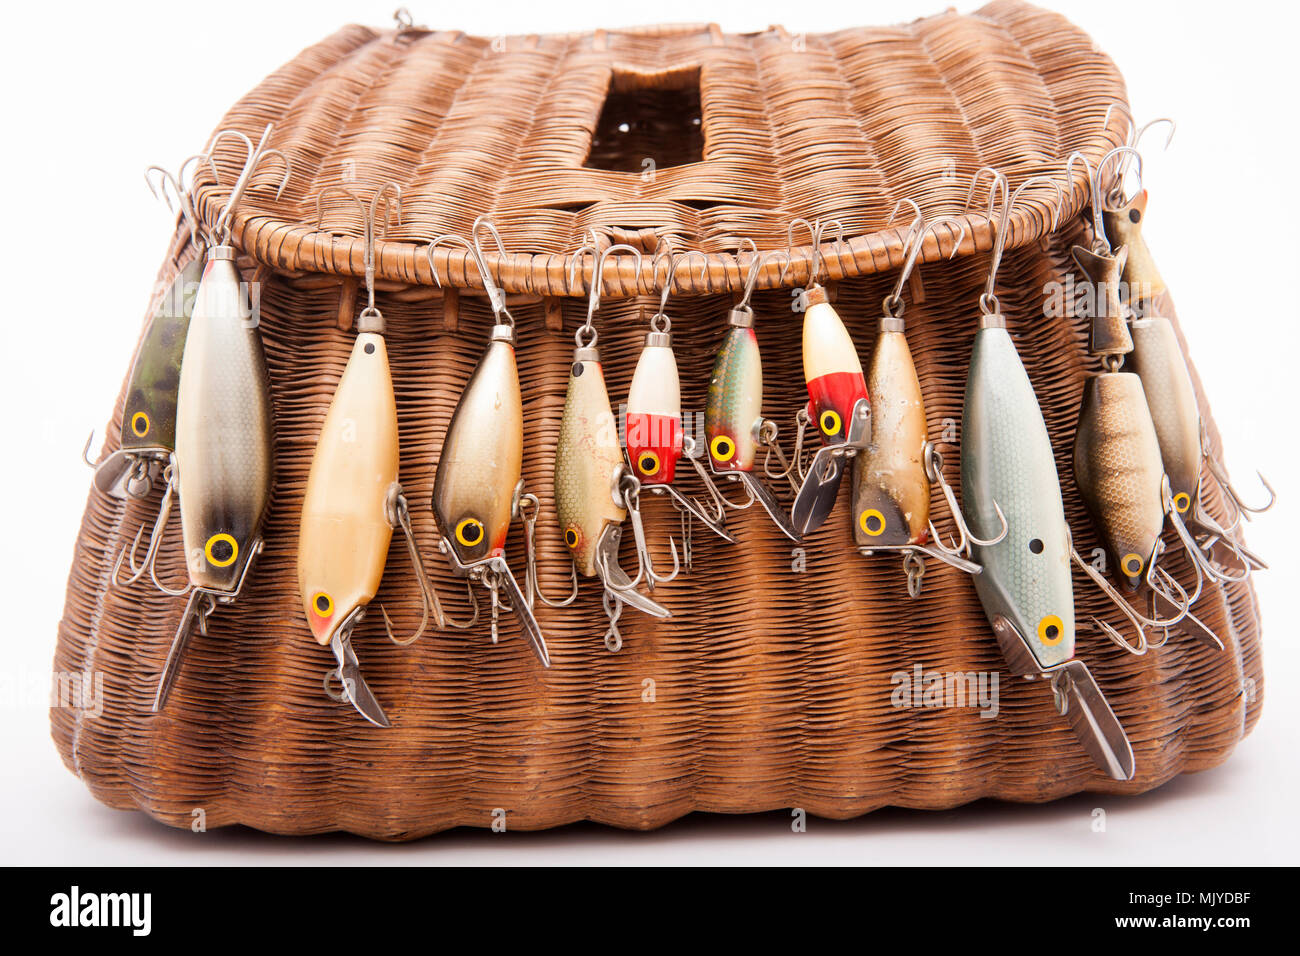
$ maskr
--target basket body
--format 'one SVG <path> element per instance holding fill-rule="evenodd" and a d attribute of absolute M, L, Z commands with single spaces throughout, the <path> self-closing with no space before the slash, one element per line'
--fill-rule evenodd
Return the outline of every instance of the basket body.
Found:
<path fill-rule="evenodd" d="M 450 612 L 464 617 L 469 601 L 440 554 L 429 501 L 446 424 L 484 346 L 491 318 L 474 267 L 454 248 L 424 259 L 426 240 L 491 214 L 514 255 L 488 257 L 512 296 L 525 407 L 524 479 L 541 500 L 542 587 L 563 594 L 570 563 L 554 520 L 551 470 L 588 262 L 569 275 L 567 254 L 589 227 L 652 250 L 664 235 L 714 255 L 706 269 L 683 270 L 669 305 L 686 411 L 702 411 L 713 358 L 744 274 L 737 238 L 783 249 L 787 222 L 798 216 L 841 219 L 847 240 L 826 262 L 836 304 L 865 362 L 902 253 L 902 231 L 886 223 L 895 199 L 909 195 L 931 212 L 957 212 L 974 169 L 991 162 L 1012 177 L 1062 170 L 1060 158 L 1081 148 L 1094 160 L 1121 137 L 1101 117 L 1124 90 L 1114 66 L 1059 16 L 1000 2 L 967 17 L 947 15 L 900 27 L 795 38 L 777 31 L 740 38 L 700 28 L 489 42 L 440 32 L 395 36 L 349 27 L 290 62 L 233 109 L 222 125 L 256 132 L 269 121 L 296 171 L 280 200 L 252 188 L 234 221 L 246 275 L 256 272 L 276 420 L 275 488 L 253 587 L 195 640 L 166 711 L 150 713 L 154 687 L 184 603 L 141 586 L 108 589 L 114 555 L 158 500 L 124 503 L 92 491 L 75 552 L 54 669 L 104 675 L 103 714 L 55 708 L 52 734 L 65 761 L 101 801 L 186 827 L 200 807 L 209 826 L 239 823 L 282 834 L 341 830 L 399 840 L 462 825 L 538 829 L 580 820 L 649 829 L 693 811 L 752 812 L 792 806 L 839 819 L 887 805 L 944 809 L 982 797 L 1038 802 L 1085 790 L 1135 793 L 1221 762 L 1257 719 L 1262 695 L 1258 608 L 1249 582 L 1209 590 L 1196 611 L 1228 644 L 1218 655 L 1183 637 L 1139 660 L 1085 629 L 1078 644 L 1134 744 L 1137 779 L 1117 784 L 1092 766 L 1041 684 L 1010 679 L 968 578 L 932 561 L 921 598 L 909 600 L 898 559 L 856 553 L 845 497 L 820 531 L 793 550 L 756 508 L 729 518 L 738 547 L 696 530 L 694 568 L 655 593 L 674 615 L 666 622 L 624 613 L 622 652 L 606 652 L 598 583 L 587 579 L 573 607 L 537 609 L 554 665 L 541 671 L 508 616 L 498 646 L 480 630 L 431 634 L 408 648 L 390 645 L 375 614 L 359 629 L 355 647 L 394 727 L 378 730 L 321 693 L 330 657 L 308 634 L 296 586 L 297 523 L 316 437 L 355 336 L 337 321 L 361 271 L 361 241 L 314 229 L 314 195 L 327 183 L 399 181 L 405 213 L 380 248 L 377 271 L 398 406 L 402 480 L 428 568 Z M 1083 185 L 1076 181 L 1057 230 L 1032 202 L 1013 219 L 998 292 L 1052 436 L 1069 520 L 1082 553 L 1100 546 L 1070 476 L 1077 402 L 1091 369 L 1083 320 L 1043 318 L 1044 290 L 1067 281 L 1070 246 L 1082 238 Z M 959 256 L 945 263 L 928 247 L 908 299 L 908 329 L 933 437 L 957 424 L 992 230 L 973 214 Z M 755 302 L 768 414 L 787 428 L 804 400 L 799 324 L 788 287 L 806 281 L 810 256 L 798 249 L 788 275 L 765 272 Z M 654 299 L 648 254 L 640 274 L 627 256 L 607 270 L 598 328 L 614 404 L 624 399 Z M 897 674 L 1001 671 L 999 714 L 986 720 L 976 708 L 894 707 Z M 678 144 L 647 180 L 636 159 L 699 85 L 702 142 Z M 400 632 L 417 624 L 416 580 L 401 546 L 392 547 L 379 596 Z M 602 105 L 651 117 L 625 148 L 600 140 Z M 663 500 L 647 499 L 645 515 L 660 549 L 678 520 Z M 1099 592 L 1077 585 L 1079 618 L 1117 619 Z M 326 203 L 326 230 L 360 234 L 354 211 Z M 199 208 L 214 221 L 226 191 L 200 179 Z M 164 581 L 184 577 L 183 555 L 173 544 L 158 560 Z M 1209 495 L 1209 513 L 1222 520 L 1223 502 Z"/>

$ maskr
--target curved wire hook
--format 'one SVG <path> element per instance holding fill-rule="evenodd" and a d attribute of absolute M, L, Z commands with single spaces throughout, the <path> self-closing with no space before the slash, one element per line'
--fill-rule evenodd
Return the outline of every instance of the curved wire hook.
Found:
<path fill-rule="evenodd" d="M 651 277 L 652 287 L 658 283 L 659 263 L 662 259 L 669 266 L 661 290 L 658 310 L 649 322 L 653 331 L 668 332 L 671 328 L 671 321 L 666 313 L 667 301 L 674 282 L 678 265 L 692 256 L 699 256 L 703 259 L 698 281 L 702 282 L 706 279 L 710 262 L 708 255 L 701 250 L 690 250 L 680 253 L 674 253 L 669 246 L 663 250 L 656 252 L 652 259 L 652 273 Z"/>
<path fill-rule="evenodd" d="M 1095 253 L 1109 255 L 1112 249 L 1105 231 L 1103 216 L 1105 208 L 1101 185 L 1105 165 L 1116 155 L 1130 155 L 1136 157 L 1139 183 L 1141 182 L 1142 168 L 1141 155 L 1132 146 L 1119 146 L 1104 154 L 1095 172 L 1090 162 L 1082 151 L 1076 150 L 1067 157 L 1065 176 L 1068 184 L 1072 182 L 1072 170 L 1076 161 L 1084 168 L 1094 235 L 1092 249 Z"/>
<path fill-rule="evenodd" d="M 893 290 L 883 301 L 884 312 L 889 317 L 901 319 L 904 311 L 902 292 L 913 269 L 923 246 L 926 233 L 934 231 L 941 224 L 956 225 L 959 233 L 946 259 L 954 258 L 965 236 L 965 224 L 955 216 L 941 216 L 926 222 L 920 219 L 914 220 L 909 230 L 904 262 Z M 910 200 L 900 200 L 900 202 L 913 202 Z"/>
<path fill-rule="evenodd" d="M 145 181 L 154 197 L 163 201 L 169 212 L 177 213 L 177 208 L 173 206 L 172 197 L 168 194 L 167 185 L 171 186 L 179 211 L 189 229 L 193 246 L 199 246 L 199 234 L 202 223 L 188 195 L 182 186 L 179 178 L 159 165 L 150 165 L 144 172 Z M 151 174 L 155 175 L 157 183 L 151 178 Z"/>
<path fill-rule="evenodd" d="M 933 442 L 927 440 L 924 444 L 922 453 L 926 476 L 930 483 L 939 486 L 958 532 L 958 536 L 951 549 L 944 544 L 931 519 L 928 523 L 929 533 L 936 549 L 945 554 L 955 557 L 970 555 L 971 544 L 984 547 L 996 545 L 1004 540 L 1009 530 L 1009 524 L 1003 511 L 995 499 L 993 505 L 1001 527 L 997 535 L 991 539 L 981 539 L 970 530 L 954 491 L 944 475 L 944 461 L 941 453 Z"/>
<path fill-rule="evenodd" d="M 995 292 L 997 274 L 1002 258 L 1009 229 L 1010 214 L 1024 191 L 1032 185 L 1049 184 L 1056 190 L 1057 202 L 1053 211 L 1052 230 L 1057 228 L 1062 207 L 1064 203 L 1064 193 L 1059 183 L 1053 178 L 1041 175 L 1028 178 L 1011 194 L 1009 190 L 1009 184 L 1004 174 L 992 167 L 986 165 L 975 172 L 967 196 L 966 205 L 968 209 L 978 181 L 986 171 L 991 175 L 987 216 L 992 224 L 998 188 L 1002 189 L 1003 201 L 1001 215 L 994 227 L 995 239 L 985 291 L 980 295 L 979 304 L 984 314 L 997 314 L 1000 308 Z"/>
<path fill-rule="evenodd" d="M 756 290 L 759 275 L 773 256 L 781 256 L 785 261 L 778 278 L 778 283 L 784 283 L 787 274 L 793 261 L 786 250 L 770 250 L 760 253 L 756 249 L 747 271 L 741 300 L 733 307 L 732 311 L 752 315 L 753 311 L 751 303 L 752 296 Z"/>
<path fill-rule="evenodd" d="M 214 134 L 203 152 L 216 179 L 217 174 L 212 152 L 218 142 L 224 137 L 234 135 L 245 145 L 247 151 L 245 162 L 213 229 L 221 244 L 228 244 L 231 237 L 234 211 L 250 184 L 251 179 L 264 159 L 278 159 L 284 167 L 284 173 L 276 193 L 277 200 L 282 195 L 291 174 L 291 166 L 281 150 L 265 148 L 273 129 L 272 125 L 268 123 L 256 147 L 245 133 L 232 129 L 223 129 Z"/>
<path fill-rule="evenodd" d="M 578 248 L 570 259 L 568 267 L 568 278 L 571 285 L 577 282 L 575 267 L 589 251 L 594 259 L 592 279 L 588 292 L 588 308 L 586 322 L 575 332 L 575 341 L 579 348 L 594 348 L 598 337 L 594 324 L 594 317 L 600 306 L 600 301 L 603 289 L 603 270 L 609 255 L 615 251 L 631 253 L 635 258 L 635 271 L 639 275 L 642 265 L 642 256 L 641 251 L 627 244 L 614 244 L 602 251 L 598 248 L 596 234 L 592 231 L 590 242 Z M 583 338 L 584 334 L 589 335 L 589 340 L 584 343 Z"/>
<path fill-rule="evenodd" d="M 348 187 L 338 184 L 327 185 L 317 193 L 315 206 L 316 210 L 316 229 L 323 229 L 323 198 L 331 192 L 338 192 L 356 202 L 361 212 L 363 223 L 363 254 L 364 276 L 368 304 L 361 316 L 382 319 L 382 314 L 375 308 L 375 256 L 378 232 L 377 216 L 379 203 L 383 202 L 384 210 L 383 231 L 386 236 L 394 210 L 399 225 L 402 219 L 401 187 L 392 181 L 376 188 L 368 205 Z"/>
<path fill-rule="evenodd" d="M 466 250 L 474 263 L 494 314 L 494 322 L 514 328 L 515 321 L 507 307 L 504 293 L 497 284 L 486 262 L 486 258 L 477 236 L 478 230 L 486 228 L 495 239 L 504 256 L 504 251 L 499 235 L 493 225 L 482 216 L 475 220 L 471 232 L 474 242 L 456 234 L 445 234 L 434 237 L 426 248 L 426 254 L 436 285 L 442 288 L 434 260 L 434 252 L 441 245 L 456 245 Z"/>
<path fill-rule="evenodd" d="M 806 288 L 811 289 L 819 285 L 818 280 L 826 259 L 821 252 L 824 232 L 829 227 L 835 227 L 837 236 L 836 241 L 837 246 L 844 244 L 844 228 L 842 222 L 836 219 L 826 220 L 817 219 L 810 221 L 804 218 L 796 218 L 790 222 L 787 231 L 787 253 L 793 262 L 794 233 L 797 226 L 803 225 L 809 233 L 812 252 L 812 259 L 809 279 Z"/>

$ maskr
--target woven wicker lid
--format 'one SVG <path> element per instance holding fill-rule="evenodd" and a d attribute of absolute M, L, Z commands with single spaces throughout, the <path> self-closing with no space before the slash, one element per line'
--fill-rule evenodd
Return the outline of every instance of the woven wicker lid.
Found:
<path fill-rule="evenodd" d="M 911 197 L 930 215 L 962 213 L 972 173 L 987 163 L 1005 172 L 1013 184 L 1038 173 L 1064 178 L 1064 157 L 1078 148 L 1094 162 L 1121 139 L 1124 119 L 1117 111 L 1103 129 L 1108 106 L 1124 98 L 1123 78 L 1087 35 L 1053 12 L 1002 0 L 967 16 L 947 13 L 899 26 L 802 36 L 776 26 L 752 35 L 725 34 L 712 25 L 567 35 L 484 38 L 411 27 L 382 31 L 351 25 L 298 55 L 235 105 L 220 124 L 257 137 L 268 122 L 275 125 L 271 144 L 289 156 L 293 172 L 281 197 L 273 196 L 278 169 L 257 176 L 234 216 L 235 241 L 260 262 L 282 271 L 362 274 L 361 223 L 356 208 L 336 193 L 323 204 L 323 230 L 316 229 L 316 197 L 329 185 L 350 184 L 363 191 L 392 180 L 402 189 L 403 216 L 377 250 L 379 279 L 426 286 L 435 282 L 424 247 L 434 235 L 469 232 L 475 217 L 488 215 L 498 226 L 510 255 L 487 260 L 507 292 L 549 295 L 583 294 L 592 271 L 589 255 L 569 278 L 569 260 L 588 231 L 653 252 L 662 236 L 677 250 L 699 249 L 711 255 L 706 271 L 695 256 L 675 277 L 678 292 L 721 291 L 738 287 L 749 262 L 748 239 L 760 249 L 787 248 L 787 226 L 797 218 L 840 221 L 847 241 L 822 248 L 830 280 L 888 270 L 901 264 L 904 219 L 888 221 L 896 200 Z M 198 206 L 211 223 L 221 213 L 243 154 L 228 137 L 214 154 L 223 186 L 205 168 L 197 179 Z M 1011 218 L 1009 249 L 1037 239 L 1052 224 L 1051 188 L 1027 196 Z M 618 298 L 653 288 L 651 260 L 623 255 L 605 265 L 605 295 Z M 461 249 L 441 248 L 433 259 L 441 282 L 470 289 L 482 284 Z M 993 230 L 977 210 L 968 217 L 962 254 L 990 248 Z M 797 246 L 785 285 L 807 280 L 812 248 Z M 953 232 L 929 236 L 921 261 L 933 261 L 952 247 Z M 1084 171 L 1078 165 L 1063 215 L 1085 205 Z M 761 288 L 778 284 L 778 263 L 760 278 Z"/>

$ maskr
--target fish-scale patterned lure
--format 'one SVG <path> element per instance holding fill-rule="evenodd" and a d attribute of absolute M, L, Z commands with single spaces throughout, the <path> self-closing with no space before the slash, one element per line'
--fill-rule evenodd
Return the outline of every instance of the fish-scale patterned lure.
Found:
<path fill-rule="evenodd" d="M 245 303 L 230 237 L 233 213 L 256 168 L 264 159 L 277 158 L 286 166 L 281 190 L 289 175 L 288 163 L 279 151 L 265 148 L 272 128 L 268 125 L 256 147 L 241 133 L 221 130 L 211 142 L 232 134 L 247 146 L 247 160 L 215 227 L 220 242 L 210 249 L 197 292 L 184 350 L 177 400 L 177 419 L 173 479 L 179 499 L 189 582 L 189 599 L 159 681 L 154 710 L 164 707 L 194 630 L 206 635 L 207 620 L 218 604 L 234 603 L 242 590 L 255 557 L 262 548 L 261 527 L 271 493 L 273 424 L 268 374 L 260 334 Z"/>
<path fill-rule="evenodd" d="M 644 538 L 639 509 L 640 480 L 627 468 L 619 441 L 617 420 L 611 406 L 596 341 L 597 335 L 593 322 L 599 303 L 605 262 L 612 251 L 627 251 L 635 256 L 639 272 L 640 251 L 624 245 L 615 245 L 601 252 L 593 244 L 577 251 L 570 268 L 589 250 L 595 258 L 586 323 L 578 330 L 556 451 L 554 478 L 557 516 L 563 538 L 572 556 L 577 573 L 585 577 L 598 576 L 604 588 L 603 603 L 609 623 L 605 636 L 606 647 L 613 652 L 622 648 L 622 638 L 617 623 L 624 603 L 651 616 L 667 618 L 669 611 L 635 589 L 646 570 L 641 561 L 635 578 L 630 578 L 617 562 L 623 521 L 630 516 L 641 556 Z M 679 563 L 673 547 L 674 567 Z"/>
<path fill-rule="evenodd" d="M 1003 205 L 968 373 L 961 436 L 962 501 L 972 532 L 993 538 L 1000 519 L 1005 521 L 1006 532 L 995 544 L 972 543 L 971 556 L 982 568 L 972 581 L 1009 667 L 1018 675 L 1050 677 L 1058 710 L 1066 716 L 1085 749 L 1114 779 L 1128 780 L 1134 775 L 1133 753 L 1126 735 L 1085 663 L 1075 658 L 1075 611 L 1070 559 L 1079 560 L 1071 544 L 1051 442 L 1032 386 L 1009 334 L 994 291 L 1011 210 L 1024 190 L 1041 179 L 1029 179 L 1010 196 L 1004 176 L 994 171 L 990 207 L 999 187 L 1003 190 Z"/>
<path fill-rule="evenodd" d="M 801 541 L 801 534 L 791 525 L 787 512 L 770 489 L 753 471 L 760 448 L 785 460 L 777 441 L 777 424 L 762 415 L 763 395 L 762 359 L 754 326 L 754 312 L 750 304 L 760 270 L 773 254 L 789 258 L 785 252 L 755 254 L 750 266 L 742 300 L 730 310 L 726 336 L 715 357 L 708 390 L 705 412 L 705 434 L 710 466 L 715 475 L 741 483 L 749 496 L 748 504 L 730 507 L 746 508 L 757 501 L 781 532 L 794 541 Z M 782 477 L 790 472 L 786 465 Z"/>

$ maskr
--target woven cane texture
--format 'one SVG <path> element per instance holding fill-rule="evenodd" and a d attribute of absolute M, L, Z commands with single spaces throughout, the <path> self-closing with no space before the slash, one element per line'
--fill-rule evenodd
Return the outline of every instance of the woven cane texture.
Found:
<path fill-rule="evenodd" d="M 1001 1 L 970 16 L 943 15 L 906 26 L 797 37 L 779 29 L 738 37 L 704 27 L 491 41 L 450 33 L 343 30 L 273 74 L 221 122 L 255 135 L 270 121 L 294 171 L 280 199 L 260 176 L 234 218 L 245 275 L 262 281 L 261 318 L 276 416 L 275 490 L 255 575 L 237 605 L 220 609 L 191 649 L 166 711 L 152 715 L 149 704 L 184 602 L 141 584 L 109 589 L 114 556 L 159 500 L 121 502 L 92 490 L 74 557 L 54 668 L 104 675 L 103 714 L 53 709 L 53 735 L 64 760 L 101 801 L 186 827 L 200 807 L 209 826 L 239 823 L 278 833 L 352 832 L 395 841 L 458 826 L 489 826 L 500 807 L 511 829 L 538 829 L 586 819 L 634 829 L 656 827 L 692 811 L 751 812 L 794 806 L 839 819 L 887 805 L 945 809 L 982 797 L 1038 802 L 1085 790 L 1135 793 L 1221 762 L 1258 718 L 1262 692 L 1258 608 L 1249 582 L 1208 589 L 1196 612 L 1227 643 L 1219 654 L 1176 634 L 1166 647 L 1136 659 L 1085 627 L 1077 644 L 1132 740 L 1139 774 L 1128 784 L 1108 779 L 1083 752 L 1042 683 L 1010 679 L 967 576 L 931 561 L 920 599 L 909 600 L 899 558 L 857 554 L 844 492 L 829 521 L 795 553 L 757 507 L 728 517 L 736 547 L 696 528 L 694 569 L 654 591 L 672 619 L 622 614 L 623 650 L 607 653 L 598 582 L 586 579 L 573 607 L 537 609 L 554 665 L 540 669 L 508 614 L 495 647 L 486 631 L 431 633 L 408 648 L 391 645 L 375 612 L 359 627 L 355 650 L 394 727 L 382 731 L 324 696 L 320 680 L 333 658 L 309 636 L 296 587 L 297 525 L 315 441 L 355 335 L 339 327 L 341 279 L 362 274 L 360 219 L 342 200 L 325 202 L 324 231 L 315 229 L 315 195 L 330 184 L 401 184 L 404 216 L 381 244 L 377 271 L 399 413 L 402 477 L 427 566 L 450 614 L 465 617 L 469 599 L 440 554 L 429 502 L 447 421 L 485 343 L 491 317 L 474 268 L 453 248 L 434 256 L 441 281 L 465 294 L 440 292 L 423 251 L 429 238 L 491 215 L 510 254 L 488 260 L 511 294 L 525 407 L 524 479 L 541 500 L 541 584 L 552 596 L 566 593 L 569 563 L 554 516 L 551 470 L 590 256 L 571 281 L 565 267 L 586 230 L 651 251 L 662 241 L 712 254 L 702 279 L 698 257 L 680 270 L 669 307 L 687 414 L 702 412 L 710 369 L 747 261 L 739 240 L 782 249 L 792 217 L 841 219 L 847 242 L 824 249 L 835 302 L 866 362 L 901 253 L 901 230 L 888 224 L 894 200 L 908 195 L 931 214 L 960 213 L 974 169 L 994 163 L 1016 183 L 1031 173 L 1063 174 L 1063 157 L 1076 147 L 1096 159 L 1122 135 L 1101 120 L 1124 87 L 1111 62 L 1059 16 Z M 1070 273 L 1069 247 L 1084 237 L 1079 180 L 1053 232 L 1049 190 L 1035 191 L 1013 218 L 997 291 L 1052 435 L 1071 528 L 1082 553 L 1100 546 L 1070 475 L 1075 421 L 1084 380 L 1092 370 L 1083 320 L 1043 317 L 1044 287 Z M 932 238 L 908 297 L 907 324 L 933 437 L 961 419 L 962 396 L 992 235 L 987 218 L 975 211 L 957 258 L 943 262 Z M 784 281 L 770 268 L 754 301 L 768 414 L 789 432 L 804 400 L 799 323 L 788 288 L 807 279 L 811 250 L 800 248 Z M 608 264 L 598 327 L 611 398 L 624 400 L 655 297 L 649 272 L 624 255 Z M 924 670 L 1003 672 L 999 716 L 983 720 L 975 708 L 894 708 L 891 674 Z M 696 74 L 703 113 L 699 136 L 702 160 L 641 175 L 640 152 L 679 120 L 654 104 L 689 102 Z M 393 546 L 379 596 L 399 633 L 418 624 L 417 582 L 403 547 Z M 648 110 L 628 149 L 593 140 L 609 94 Z M 235 153 L 218 152 L 219 183 L 199 176 L 199 207 L 214 222 L 239 164 Z M 648 495 L 644 509 L 661 566 L 678 518 L 663 499 Z M 1076 581 L 1079 619 L 1122 620 L 1098 590 Z M 175 519 L 158 562 L 164 582 L 185 578 Z M 1223 521 L 1226 507 L 1211 483 L 1207 510 Z M 1169 567 L 1183 581 L 1192 575 L 1179 553 Z M 522 575 L 520 540 L 511 534 L 512 563 Z M 949 479 L 956 481 L 957 447 L 948 445 Z M 190 253 L 179 243 L 165 277 Z M 940 531 L 952 526 L 935 493 Z"/>

